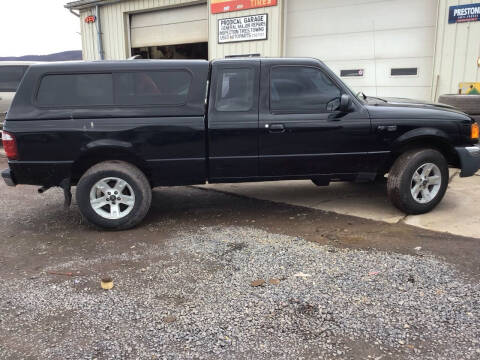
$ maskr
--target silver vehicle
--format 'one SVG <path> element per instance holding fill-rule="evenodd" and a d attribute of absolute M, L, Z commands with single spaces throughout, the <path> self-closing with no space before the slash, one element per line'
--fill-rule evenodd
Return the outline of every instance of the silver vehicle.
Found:
<path fill-rule="evenodd" d="M 3 127 L 3 123 L 5 118 L 5 113 L 7 112 L 15 94 L 16 90 L 22 79 L 24 74 L 30 65 L 36 62 L 16 61 L 14 62 L 0 62 L 0 131 Z"/>

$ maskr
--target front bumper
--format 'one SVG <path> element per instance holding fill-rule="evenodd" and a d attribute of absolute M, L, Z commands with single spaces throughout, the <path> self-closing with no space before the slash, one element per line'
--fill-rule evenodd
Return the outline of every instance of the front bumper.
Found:
<path fill-rule="evenodd" d="M 477 144 L 476 146 L 464 147 L 456 147 L 455 149 L 459 157 L 461 170 L 460 177 L 467 177 L 472 176 L 479 170 L 480 166 L 480 148 Z"/>
<path fill-rule="evenodd" d="M 1 172 L 2 177 L 7 185 L 12 187 L 16 186 L 16 182 L 15 181 L 12 173 L 10 169 L 6 169 Z"/>

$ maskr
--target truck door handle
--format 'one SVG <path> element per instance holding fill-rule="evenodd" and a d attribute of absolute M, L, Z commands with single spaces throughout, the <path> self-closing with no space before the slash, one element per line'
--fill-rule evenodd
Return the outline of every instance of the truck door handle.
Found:
<path fill-rule="evenodd" d="M 281 133 L 285 132 L 285 128 L 283 124 L 266 124 L 265 126 L 269 131 L 271 133 Z"/>
<path fill-rule="evenodd" d="M 392 132 L 397 131 L 397 126 L 395 125 L 380 125 L 376 127 L 379 131 L 383 131 Z"/>

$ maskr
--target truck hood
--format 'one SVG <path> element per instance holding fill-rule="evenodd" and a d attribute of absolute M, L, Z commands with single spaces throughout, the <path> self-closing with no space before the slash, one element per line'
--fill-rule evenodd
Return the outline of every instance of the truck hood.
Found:
<path fill-rule="evenodd" d="M 386 98 L 381 98 L 385 100 L 390 104 L 407 104 L 421 106 L 431 106 L 444 108 L 455 109 L 454 107 L 446 104 L 438 103 L 434 103 L 426 101 L 413 99 L 403 98 L 390 97 Z"/>
<path fill-rule="evenodd" d="M 468 115 L 449 105 L 438 103 L 433 103 L 425 101 L 403 98 L 385 98 L 367 97 L 366 106 L 372 118 L 389 118 L 428 119 L 447 119 L 468 120 L 472 119 Z"/>

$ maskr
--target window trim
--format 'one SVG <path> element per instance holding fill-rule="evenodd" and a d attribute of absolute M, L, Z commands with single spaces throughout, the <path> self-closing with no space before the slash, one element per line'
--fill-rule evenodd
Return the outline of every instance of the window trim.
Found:
<path fill-rule="evenodd" d="M 21 77 L 19 80 L 17 87 L 14 89 L 4 89 L 0 88 L 0 93 L 15 93 L 20 85 L 29 67 L 29 65 L 20 65 L 22 64 L 14 65 L 2 65 L 0 62 L 0 68 L 23 68 L 23 72 Z"/>
<path fill-rule="evenodd" d="M 220 82 L 220 78 L 219 73 L 223 74 L 225 70 L 241 70 L 243 69 L 252 71 L 253 79 L 253 93 L 255 93 L 255 82 L 256 72 L 254 67 L 250 66 L 239 66 L 237 67 L 222 67 L 218 69 L 216 77 L 216 84 L 214 102 L 214 106 L 215 112 L 222 113 L 246 113 L 251 112 L 253 108 L 254 110 L 255 104 L 255 100 L 253 96 L 252 99 L 252 103 L 249 109 L 245 110 L 237 111 L 239 110 L 233 111 L 226 111 L 218 110 L 217 105 L 218 95 L 219 91 L 218 86 Z M 223 82 L 223 78 L 222 76 L 222 80 Z"/>
<path fill-rule="evenodd" d="M 193 83 L 194 77 L 192 71 L 187 68 L 149 69 L 141 68 L 143 69 L 130 69 L 106 71 L 102 70 L 84 71 L 72 71 L 68 72 L 64 71 L 58 72 L 46 72 L 41 74 L 37 81 L 35 90 L 32 95 L 31 104 L 37 108 L 45 110 L 68 109 L 87 109 L 92 108 L 101 109 L 124 108 L 149 108 L 153 107 L 157 108 L 174 107 L 180 107 L 188 104 L 191 93 L 191 86 Z M 185 102 L 181 104 L 167 105 L 157 104 L 135 105 L 116 104 L 117 96 L 115 90 L 115 74 L 122 73 L 157 71 L 171 71 L 174 70 L 179 70 L 184 71 L 189 74 L 191 80 L 190 83 L 189 93 Z M 46 76 L 53 75 L 93 75 L 96 74 L 108 74 L 112 75 L 112 84 L 113 104 L 79 105 L 70 105 L 52 106 L 40 105 L 38 102 L 38 94 L 42 81 Z"/>
<path fill-rule="evenodd" d="M 268 95 L 269 110 L 270 114 L 274 115 L 297 114 L 331 114 L 336 112 L 326 112 L 310 111 L 306 110 L 302 111 L 294 110 L 272 110 L 271 97 L 272 85 L 271 87 L 272 73 L 273 69 L 281 67 L 290 67 L 311 68 L 319 71 L 332 81 L 333 84 L 338 88 L 340 92 L 340 96 L 345 93 L 343 87 L 329 74 L 320 67 L 316 66 L 309 65 L 291 64 L 285 64 L 287 65 L 281 64 L 283 65 L 275 65 L 270 67 L 269 72 L 269 87 L 268 85 L 269 91 Z"/>

